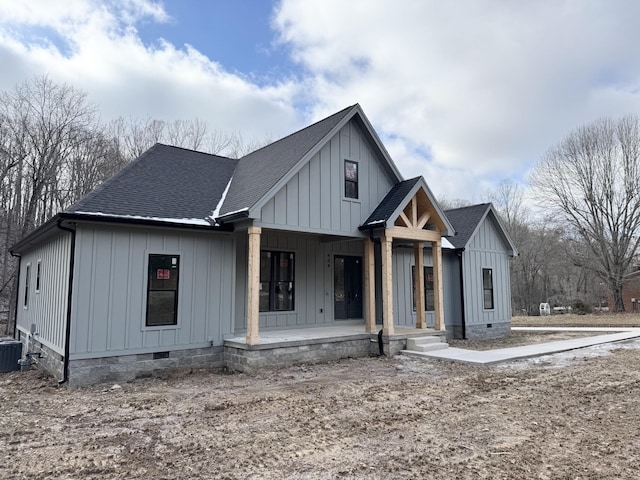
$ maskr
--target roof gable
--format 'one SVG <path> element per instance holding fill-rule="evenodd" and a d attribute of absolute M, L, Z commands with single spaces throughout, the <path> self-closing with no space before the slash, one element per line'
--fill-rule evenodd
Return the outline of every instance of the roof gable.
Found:
<path fill-rule="evenodd" d="M 178 223 L 208 225 L 213 223 L 210 218 L 231 179 L 237 160 L 161 144 L 156 144 L 138 158 L 66 210 L 65 213 L 84 214 L 93 216 L 150 219 Z"/>
<path fill-rule="evenodd" d="M 360 228 L 363 230 L 373 228 L 391 228 L 407 206 L 415 195 L 424 203 L 423 209 L 435 211 L 436 217 L 429 223 L 435 223 L 444 236 L 453 235 L 455 230 L 439 206 L 423 177 L 420 176 L 397 183 L 388 193 Z"/>
<path fill-rule="evenodd" d="M 227 196 L 220 211 L 222 217 L 231 215 L 241 211 L 255 212 L 265 203 L 307 162 L 345 125 L 352 119 L 358 119 L 359 123 L 386 162 L 387 166 L 397 181 L 403 179 L 362 110 L 357 103 L 314 124 L 260 149 L 240 159 Z"/>
<path fill-rule="evenodd" d="M 491 216 L 495 224 L 499 234 L 511 256 L 517 256 L 517 250 L 511 239 L 495 211 L 494 206 L 490 203 L 485 203 L 448 210 L 444 212 L 456 230 L 456 236 L 449 238 L 449 242 L 457 249 L 462 249 L 467 248 L 473 239 L 486 217 Z"/>

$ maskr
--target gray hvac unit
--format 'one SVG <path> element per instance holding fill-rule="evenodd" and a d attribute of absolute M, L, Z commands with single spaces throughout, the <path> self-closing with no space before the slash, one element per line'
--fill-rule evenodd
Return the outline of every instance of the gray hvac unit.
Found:
<path fill-rule="evenodd" d="M 22 342 L 9 338 L 0 338 L 0 371 L 1 373 L 20 370 L 20 367 L 17 361 L 21 358 L 22 352 Z"/>

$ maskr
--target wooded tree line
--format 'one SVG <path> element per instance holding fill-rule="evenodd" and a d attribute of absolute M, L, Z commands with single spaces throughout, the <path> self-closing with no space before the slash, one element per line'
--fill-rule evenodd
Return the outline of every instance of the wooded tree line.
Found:
<path fill-rule="evenodd" d="M 603 281 L 572 253 L 581 242 L 572 236 L 571 230 L 564 220 L 550 215 L 534 216 L 524 201 L 524 187 L 506 180 L 488 195 L 488 200 L 493 203 L 507 231 L 518 249 L 519 255 L 510 261 L 512 310 L 514 314 L 539 314 L 539 304 L 547 301 L 551 306 L 570 307 L 586 313 L 591 307 L 606 304 L 608 292 Z"/>
<path fill-rule="evenodd" d="M 609 311 L 624 312 L 623 294 L 626 277 L 640 268 L 638 253 L 640 242 L 640 120 L 635 116 L 627 116 L 616 120 L 605 118 L 580 127 L 569 134 L 555 146 L 551 147 L 533 169 L 528 186 L 541 213 L 534 215 L 524 201 L 524 187 L 511 182 L 504 182 L 486 196 L 493 202 L 520 254 L 510 262 L 513 313 L 537 313 L 540 303 L 547 302 L 554 306 L 572 306 L 586 312 L 611 300 Z M 449 208 L 463 206 L 465 202 L 458 199 L 447 202 Z"/>
<path fill-rule="evenodd" d="M 14 89 L 0 92 L 0 310 L 0 321 L 7 316 L 11 299 L 15 297 L 17 261 L 10 256 L 9 247 L 25 235 L 60 211 L 72 204 L 157 142 L 236 158 L 264 144 L 266 140 L 252 140 L 247 143 L 238 132 L 223 132 L 209 128 L 206 122 L 198 119 L 165 121 L 148 118 L 120 118 L 107 122 L 101 122 L 97 107 L 88 101 L 85 93 L 69 85 L 55 83 L 45 75 L 18 84 Z"/>
<path fill-rule="evenodd" d="M 629 116 L 618 120 L 604 119 L 579 128 L 549 150 L 534 169 L 530 184 L 549 215 L 535 218 L 524 201 L 524 187 L 505 181 L 487 195 L 496 207 L 520 254 L 511 262 L 512 302 L 514 312 L 535 313 L 541 301 L 567 306 L 579 301 L 592 305 L 602 302 L 610 292 L 614 299 L 612 310 L 621 311 L 624 280 L 636 264 L 640 233 L 640 124 L 638 118 Z M 59 211 L 69 206 L 157 142 L 238 158 L 266 143 L 266 139 L 246 142 L 239 133 L 228 133 L 212 130 L 202 119 L 167 121 L 152 119 L 121 118 L 107 122 L 101 122 L 97 107 L 89 102 L 84 92 L 65 84 L 59 85 L 44 75 L 24 82 L 11 89 L 0 93 L 0 311 L 6 315 L 15 292 L 16 263 L 7 249 L 19 239 Z M 466 202 L 444 201 L 447 207 L 458 207 Z"/>

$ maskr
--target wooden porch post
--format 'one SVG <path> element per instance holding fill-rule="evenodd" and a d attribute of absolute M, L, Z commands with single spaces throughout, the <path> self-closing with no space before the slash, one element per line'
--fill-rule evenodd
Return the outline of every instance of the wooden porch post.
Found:
<path fill-rule="evenodd" d="M 374 244 L 368 237 L 364 241 L 364 252 L 365 256 L 364 263 L 364 268 L 365 308 L 365 318 L 366 326 L 365 328 L 367 333 L 375 333 L 376 328 L 375 295 L 375 272 L 374 249 Z"/>
<path fill-rule="evenodd" d="M 383 335 L 393 335 L 394 331 L 393 310 L 393 295 L 392 272 L 392 237 L 386 235 L 381 237 L 382 263 L 382 281 L 383 325 Z"/>
<path fill-rule="evenodd" d="M 439 239 L 432 243 L 433 268 L 434 270 L 434 297 L 435 319 L 435 330 L 446 330 L 444 319 L 444 310 L 443 287 L 442 277 L 443 273 L 442 266 L 442 258 L 441 239 Z"/>
<path fill-rule="evenodd" d="M 246 344 L 251 345 L 260 343 L 259 334 L 259 292 L 260 270 L 260 247 L 261 227 L 248 227 L 248 234 L 249 238 L 248 245 L 248 264 L 247 299 L 247 325 Z"/>
<path fill-rule="evenodd" d="M 423 244 L 422 242 L 414 242 L 414 255 L 415 259 L 414 264 L 415 264 L 414 273 L 415 296 L 416 318 L 416 328 L 421 329 L 426 327 L 425 316 L 424 293 L 424 267 Z"/>

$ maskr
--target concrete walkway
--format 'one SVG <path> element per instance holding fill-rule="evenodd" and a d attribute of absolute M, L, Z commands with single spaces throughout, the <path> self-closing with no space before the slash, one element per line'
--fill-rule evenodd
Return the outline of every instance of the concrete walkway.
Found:
<path fill-rule="evenodd" d="M 595 332 L 607 332 L 607 334 L 538 344 L 492 350 L 480 351 L 452 348 L 430 352 L 401 351 L 404 355 L 419 357 L 437 358 L 460 362 L 484 365 L 488 365 L 520 359 L 534 357 L 588 347 L 605 343 L 617 342 L 640 337 L 640 328 L 612 327 L 595 328 L 579 327 L 511 327 L 515 331 L 572 331 Z"/>

